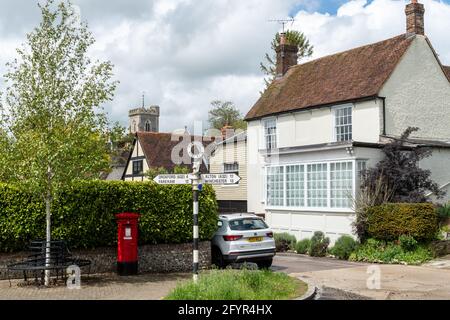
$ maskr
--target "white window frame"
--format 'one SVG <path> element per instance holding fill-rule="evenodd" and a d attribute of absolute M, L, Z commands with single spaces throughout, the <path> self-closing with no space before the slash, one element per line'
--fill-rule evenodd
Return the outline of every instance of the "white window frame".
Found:
<path fill-rule="evenodd" d="M 224 174 L 230 173 L 234 173 L 239 176 L 239 174 L 240 166 L 238 162 L 231 163 L 231 162 L 229 163 L 224 163 L 223 166 L 222 170 Z M 229 185 L 220 185 L 224 188 L 231 189 L 235 188 L 239 188 L 240 186 L 240 180 L 237 184 Z M 226 165 L 237 165 L 237 170 L 233 170 L 233 171 L 225 169 Z"/>
<path fill-rule="evenodd" d="M 341 142 L 352 141 L 354 132 L 353 131 L 353 115 L 354 105 L 352 104 L 348 104 L 344 105 L 336 106 L 332 108 L 333 118 L 333 141 L 336 142 Z M 337 113 L 339 111 L 344 109 L 348 109 L 348 107 L 351 111 L 351 115 L 350 113 L 351 119 L 351 126 L 350 124 L 351 132 L 351 139 L 349 140 L 338 140 L 338 136 L 337 131 L 338 126 L 342 127 L 347 125 L 338 125 L 336 121 Z"/>
<path fill-rule="evenodd" d="M 223 166 L 223 173 L 236 173 L 234 174 L 239 175 L 239 171 L 240 167 L 238 162 L 235 162 L 231 163 L 224 163 Z M 229 165 L 236 166 L 237 166 L 237 169 L 235 170 L 228 170 L 227 171 L 226 166 L 231 166 Z"/>
<path fill-rule="evenodd" d="M 266 204 L 272 208 L 276 208 L 280 207 L 285 208 L 286 206 L 286 177 L 285 166 L 283 165 L 274 165 L 272 166 L 267 166 L 265 172 L 266 172 L 265 181 L 265 190 L 266 194 L 265 196 Z M 268 195 L 268 190 L 267 186 L 269 175 L 269 169 L 276 168 L 281 168 L 279 167 L 283 167 L 283 192 L 282 199 L 283 205 L 281 206 L 277 206 L 269 205 L 269 201 L 270 197 Z"/>
<path fill-rule="evenodd" d="M 279 135 L 278 128 L 278 122 L 276 117 L 272 117 L 270 118 L 266 118 L 262 120 L 262 134 L 263 150 L 268 150 L 266 151 L 274 150 L 278 149 L 279 143 L 279 138 L 278 140 Z M 274 133 L 275 139 L 275 148 L 268 148 L 267 137 L 268 136 L 266 133 L 266 123 L 268 123 L 269 122 L 274 122 L 275 124 L 275 135 Z"/>
<path fill-rule="evenodd" d="M 284 197 L 283 206 L 278 206 L 268 205 L 267 178 L 263 179 L 264 183 L 263 189 L 265 192 L 265 201 L 267 210 L 307 211 L 316 212 L 337 212 L 348 213 L 354 211 L 352 207 L 346 208 L 337 208 L 331 207 L 331 182 L 330 173 L 331 163 L 339 163 L 352 162 L 352 190 L 351 192 L 354 199 L 356 194 L 357 182 L 357 159 L 353 158 L 348 159 L 341 159 L 322 161 L 312 161 L 304 162 L 284 163 L 279 165 L 267 166 L 264 171 L 267 175 L 269 168 L 275 167 L 284 167 L 283 172 L 284 178 L 284 191 L 283 189 Z M 307 166 L 314 164 L 326 164 L 327 168 L 327 207 L 309 207 L 308 204 L 307 171 Z M 287 204 L 286 173 L 287 173 L 286 167 L 294 165 L 304 165 L 304 206 L 300 207 L 288 207 Z"/>

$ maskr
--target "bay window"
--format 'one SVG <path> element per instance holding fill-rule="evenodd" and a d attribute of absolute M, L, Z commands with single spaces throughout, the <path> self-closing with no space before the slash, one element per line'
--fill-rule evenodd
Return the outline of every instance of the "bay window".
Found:
<path fill-rule="evenodd" d="M 297 207 L 304 206 L 304 165 L 292 165 L 290 166 L 286 166 L 286 205 L 289 207 Z"/>
<path fill-rule="evenodd" d="M 353 188 L 353 162 L 342 162 L 340 163 L 330 163 L 330 182 L 331 196 L 330 194 L 331 206 L 333 208 L 350 208 Z"/>
<path fill-rule="evenodd" d="M 352 208 L 352 202 L 355 186 L 355 160 L 349 161 L 334 161 L 317 163 L 291 164 L 271 167 L 267 167 L 266 172 L 266 185 L 265 185 L 267 204 L 268 207 L 286 208 L 307 209 L 315 210 L 320 209 L 343 210 Z"/>
<path fill-rule="evenodd" d="M 269 206 L 284 206 L 284 167 L 270 167 L 267 171 L 267 202 Z"/>
<path fill-rule="evenodd" d="M 307 166 L 307 199 L 308 207 L 327 207 L 327 163 L 321 163 L 319 164 L 311 164 Z"/>

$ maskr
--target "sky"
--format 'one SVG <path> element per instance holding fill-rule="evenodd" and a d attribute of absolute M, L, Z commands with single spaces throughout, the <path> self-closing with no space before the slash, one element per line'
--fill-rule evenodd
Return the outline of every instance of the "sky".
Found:
<path fill-rule="evenodd" d="M 111 61 L 114 65 L 115 79 L 120 81 L 113 101 L 107 103 L 104 108 L 111 122 L 118 121 L 124 126 L 128 126 L 128 110 L 142 105 L 142 95 L 145 91 L 145 105 L 157 105 L 161 106 L 160 130 L 166 132 L 186 127 L 192 128 L 197 121 L 206 124 L 211 100 L 233 101 L 244 116 L 260 96 L 260 92 L 264 87 L 264 77 L 259 66 L 266 52 L 270 52 L 270 42 L 281 26 L 268 20 L 294 17 L 296 21 L 286 27 L 304 32 L 314 46 L 313 59 L 362 45 L 379 41 L 405 32 L 405 21 L 404 8 L 408 0 L 188 0 L 71 0 L 79 9 L 82 19 L 87 21 L 96 41 L 90 53 L 94 58 Z M 35 0 L 1 0 L 0 5 L 0 77 L 6 72 L 5 64 L 16 57 L 15 48 L 25 41 L 26 34 L 39 23 L 40 13 Z M 450 0 L 420 0 L 426 7 L 425 30 L 444 64 L 450 65 L 450 41 L 447 33 L 450 28 Z M 4 79 L 0 78 L 0 91 L 4 89 Z"/>

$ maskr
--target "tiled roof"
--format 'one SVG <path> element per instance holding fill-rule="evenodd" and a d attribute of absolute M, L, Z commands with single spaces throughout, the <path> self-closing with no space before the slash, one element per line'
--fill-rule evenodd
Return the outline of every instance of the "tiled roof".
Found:
<path fill-rule="evenodd" d="M 387 40 L 328 56 L 292 67 L 288 71 L 283 77 L 274 81 L 256 103 L 246 116 L 246 120 L 248 120 L 290 111 L 372 97 L 377 95 L 412 42 L 414 36 L 401 35 Z"/>
<path fill-rule="evenodd" d="M 449 81 L 450 81 L 450 66 L 443 66 L 444 71 L 446 74 Z"/>
<path fill-rule="evenodd" d="M 149 168 L 156 168 L 163 167 L 170 171 L 179 164 L 173 162 L 172 157 L 172 150 L 181 142 L 183 138 L 187 140 L 194 141 L 194 136 L 173 135 L 169 133 L 138 132 L 137 136 L 146 158 Z M 185 145 L 183 151 L 180 150 L 180 158 L 187 152 L 187 145 Z M 203 144 L 205 147 L 213 142 L 203 140 Z M 190 164 L 181 164 L 179 166 L 192 168 Z"/>

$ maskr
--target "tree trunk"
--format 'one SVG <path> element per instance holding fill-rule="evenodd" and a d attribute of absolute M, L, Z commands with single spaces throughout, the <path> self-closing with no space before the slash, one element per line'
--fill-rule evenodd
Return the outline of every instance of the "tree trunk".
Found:
<path fill-rule="evenodd" d="M 49 267 L 51 260 L 50 262 L 51 256 L 50 248 L 51 234 L 51 196 L 48 192 L 45 200 L 46 206 L 46 267 Z M 45 270 L 45 286 L 49 286 L 50 282 L 50 278 L 51 274 L 50 270 Z"/>

